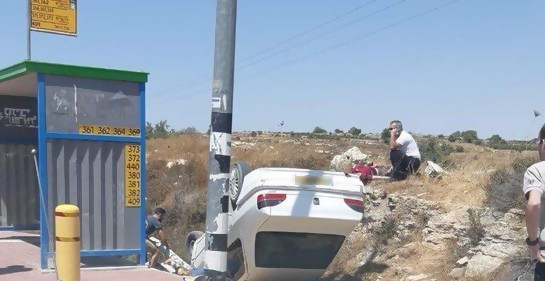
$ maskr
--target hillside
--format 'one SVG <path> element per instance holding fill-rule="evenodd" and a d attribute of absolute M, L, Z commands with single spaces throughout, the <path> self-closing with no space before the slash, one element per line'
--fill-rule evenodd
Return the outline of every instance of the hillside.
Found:
<path fill-rule="evenodd" d="M 441 162 L 448 173 L 437 179 L 430 179 L 423 174 L 426 164 L 422 165 L 420 175 L 412 177 L 405 181 L 389 183 L 374 181 L 368 186 L 374 195 L 369 199 L 364 220 L 347 241 L 343 249 L 324 276 L 324 280 L 451 280 L 453 271 L 467 280 L 500 280 L 498 276 L 506 277 L 517 274 L 524 265 L 524 255 L 519 248 L 513 248 L 509 253 L 491 254 L 490 248 L 520 245 L 524 236 L 523 217 L 515 210 L 519 207 L 521 171 L 535 159 L 536 152 L 518 152 L 507 150 L 494 150 L 487 147 L 470 144 L 455 144 L 462 147 L 441 156 Z M 206 194 L 208 137 L 198 134 L 187 134 L 161 139 L 152 139 L 147 142 L 148 182 L 148 209 L 163 205 L 168 211 L 166 232 L 176 253 L 183 253 L 184 236 L 191 230 L 204 229 Z M 351 139 L 340 137 L 324 139 L 314 139 L 303 136 L 234 134 L 232 146 L 233 162 L 240 160 L 247 161 L 254 167 L 289 167 L 329 169 L 331 158 L 355 146 L 368 156 L 376 165 L 388 165 L 388 146 L 375 140 Z M 441 139 L 419 139 L 424 151 L 428 151 L 429 157 L 451 144 Z M 461 258 L 468 258 L 468 262 L 455 263 Z M 493 268 L 485 262 L 502 265 Z M 514 236 L 511 241 L 502 238 L 506 236 Z"/>

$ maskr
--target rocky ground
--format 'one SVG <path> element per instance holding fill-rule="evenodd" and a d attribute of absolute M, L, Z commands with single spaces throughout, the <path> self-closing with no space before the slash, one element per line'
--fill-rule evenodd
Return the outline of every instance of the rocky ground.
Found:
<path fill-rule="evenodd" d="M 369 196 L 369 204 L 363 221 L 346 242 L 345 248 L 357 249 L 359 245 L 365 245 L 345 264 L 339 262 L 331 268 L 325 277 L 330 280 L 510 280 L 521 277 L 517 280 L 533 280 L 530 272 L 524 244 L 525 230 L 523 223 L 524 214 L 522 210 L 512 209 L 505 213 L 499 213 L 487 208 L 477 209 L 463 208 L 453 211 L 446 211 L 437 203 L 411 195 L 388 194 L 380 189 L 374 189 Z"/>

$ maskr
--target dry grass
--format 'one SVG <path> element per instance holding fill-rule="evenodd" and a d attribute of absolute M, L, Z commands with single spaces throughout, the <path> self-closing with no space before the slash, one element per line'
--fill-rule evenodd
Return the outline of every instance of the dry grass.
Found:
<path fill-rule="evenodd" d="M 185 252 L 185 237 L 191 230 L 203 230 L 206 211 L 206 195 L 205 191 L 207 182 L 207 160 L 208 143 L 207 138 L 197 135 L 183 135 L 164 139 L 155 139 L 147 142 L 148 190 L 147 197 L 148 211 L 158 206 L 164 207 L 167 211 L 167 216 L 165 222 L 165 231 L 171 247 L 179 254 L 183 256 Z M 173 162 L 180 159 L 186 160 L 184 165 L 175 165 L 170 168 L 166 167 L 169 161 Z"/>
<path fill-rule="evenodd" d="M 536 153 L 526 152 L 517 152 L 501 150 L 495 151 L 485 147 L 478 146 L 467 144 L 461 144 L 464 148 L 464 152 L 460 153 L 453 153 L 448 156 L 450 166 L 443 167 L 448 173 L 443 175 L 441 179 L 430 179 L 423 175 L 426 165 L 424 162 L 420 169 L 420 175 L 416 176 L 410 176 L 406 181 L 386 183 L 377 181 L 371 185 L 384 188 L 388 193 L 399 192 L 415 195 L 422 195 L 422 198 L 437 202 L 443 205 L 447 211 L 459 209 L 462 206 L 474 208 L 478 208 L 482 206 L 486 198 L 486 186 L 490 181 L 490 177 L 494 171 L 507 168 L 516 159 L 525 158 Z"/>

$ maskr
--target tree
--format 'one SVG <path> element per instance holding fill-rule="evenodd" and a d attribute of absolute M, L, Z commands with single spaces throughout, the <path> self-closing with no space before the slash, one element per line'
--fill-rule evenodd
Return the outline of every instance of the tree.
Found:
<path fill-rule="evenodd" d="M 148 139 L 152 138 L 153 133 L 154 129 L 151 123 L 150 122 L 146 122 L 146 139 Z"/>
<path fill-rule="evenodd" d="M 361 129 L 359 129 L 357 128 L 353 127 L 349 129 L 348 132 L 348 133 L 353 135 L 354 136 L 359 136 L 361 133 Z"/>
<path fill-rule="evenodd" d="M 344 133 L 343 130 L 339 129 L 335 129 L 334 131 L 336 134 L 340 134 Z"/>
<path fill-rule="evenodd" d="M 171 129 L 166 120 L 162 120 L 158 123 L 154 125 L 148 122 L 146 124 L 146 129 L 147 139 L 152 138 L 165 138 L 174 133 L 175 133 L 175 130 Z"/>
<path fill-rule="evenodd" d="M 313 131 L 314 134 L 324 134 L 328 132 L 324 129 L 318 126 L 316 126 Z"/>
<path fill-rule="evenodd" d="M 478 135 L 477 137 L 477 132 L 473 130 L 470 130 L 462 132 L 462 137 L 464 142 L 471 143 L 475 142 L 475 141 L 479 140 Z"/>
<path fill-rule="evenodd" d="M 505 144 L 507 144 L 506 140 L 505 140 L 500 136 L 496 134 L 492 136 L 488 139 L 490 145 Z"/>
<path fill-rule="evenodd" d="M 382 132 L 380 137 L 383 142 L 387 143 L 390 139 L 390 130 L 387 128 L 385 128 Z"/>
<path fill-rule="evenodd" d="M 198 132 L 196 128 L 191 126 L 181 130 L 180 132 L 183 134 L 198 134 Z"/>
<path fill-rule="evenodd" d="M 252 136 L 250 137 L 255 137 L 259 134 L 257 133 L 258 132 L 252 131 L 250 135 Z"/>
<path fill-rule="evenodd" d="M 457 131 L 453 133 L 448 137 L 448 140 L 451 142 L 453 142 L 459 139 L 462 135 L 463 134 L 459 131 Z"/>

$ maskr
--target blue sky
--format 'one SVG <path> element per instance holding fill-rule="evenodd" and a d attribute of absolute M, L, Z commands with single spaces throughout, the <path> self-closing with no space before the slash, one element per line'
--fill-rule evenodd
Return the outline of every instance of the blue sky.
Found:
<path fill-rule="evenodd" d="M 483 139 L 497 133 L 508 139 L 529 139 L 535 136 L 545 117 L 534 118 L 532 110 L 545 110 L 545 0 L 463 0 L 407 22 L 397 25 L 401 21 L 448 2 L 448 0 L 296 0 L 239 0 L 237 27 L 237 70 L 235 76 L 233 130 L 279 130 L 278 123 L 284 121 L 284 131 L 310 131 L 317 125 L 331 131 L 337 128 L 346 130 L 353 126 L 360 128 L 365 132 L 380 132 L 392 118 L 402 120 L 407 130 L 422 133 L 449 134 L 457 130 L 476 130 Z M 115 1 L 78 1 L 78 38 L 33 32 L 33 60 L 146 71 L 150 73 L 147 89 L 147 120 L 153 123 L 165 119 L 176 129 L 193 126 L 204 132 L 210 120 L 215 18 L 216 2 L 211 0 Z M 3 1 L 0 11 L 0 68 L 6 67 L 26 58 L 26 1 Z M 331 23 L 280 46 L 255 55 L 262 51 L 366 3 L 370 4 Z"/>

